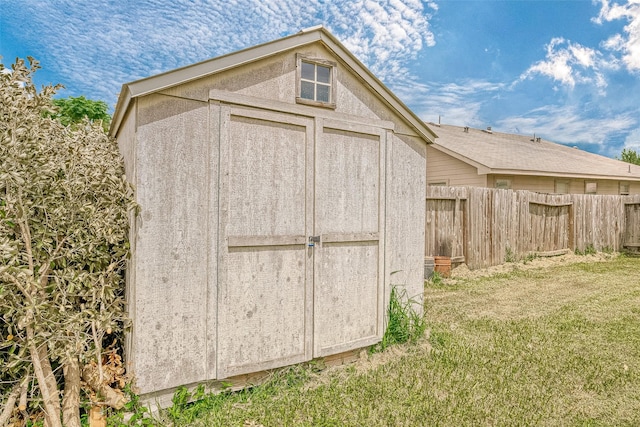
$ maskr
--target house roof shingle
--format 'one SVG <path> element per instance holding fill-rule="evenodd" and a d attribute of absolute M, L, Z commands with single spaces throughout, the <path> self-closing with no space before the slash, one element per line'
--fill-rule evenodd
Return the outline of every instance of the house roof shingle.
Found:
<path fill-rule="evenodd" d="M 438 135 L 438 137 L 432 147 L 478 168 L 478 174 L 532 175 L 555 176 L 601 179 L 640 180 L 640 166 L 631 164 L 556 143 L 530 135 L 510 134 L 456 126 L 431 124 Z"/>

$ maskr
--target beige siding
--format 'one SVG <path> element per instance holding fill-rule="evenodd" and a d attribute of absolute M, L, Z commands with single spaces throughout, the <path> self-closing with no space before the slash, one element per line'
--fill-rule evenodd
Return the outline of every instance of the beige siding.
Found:
<path fill-rule="evenodd" d="M 478 175 L 477 168 L 459 160 L 436 149 L 429 146 L 427 149 L 427 183 L 438 182 L 445 182 L 450 186 L 475 186 L 482 187 L 487 186 L 486 175 Z"/>
<path fill-rule="evenodd" d="M 490 174 L 488 177 L 489 188 L 495 188 L 497 179 L 511 179 L 511 190 L 525 190 L 543 193 L 555 193 L 555 179 L 550 177 L 530 176 L 506 175 L 496 175 Z"/>
<path fill-rule="evenodd" d="M 208 99 L 210 89 L 217 89 L 286 102 L 295 102 L 295 53 L 291 52 L 287 54 L 279 54 L 241 67 L 228 70 L 168 89 L 163 92 L 172 96 L 204 100 Z"/>
<path fill-rule="evenodd" d="M 587 180 L 580 178 L 568 178 L 540 176 L 514 175 L 496 175 L 490 174 L 488 177 L 489 187 L 495 188 L 496 180 L 505 178 L 511 180 L 511 190 L 524 190 L 541 193 L 552 194 L 556 194 L 556 181 L 564 181 L 569 183 L 569 190 L 568 194 L 585 194 L 585 186 L 587 182 L 596 182 L 597 186 L 597 195 L 619 195 L 619 187 L 620 181 L 616 180 Z M 631 195 L 640 193 L 640 183 L 631 182 L 629 190 Z M 471 184 L 464 184 L 467 185 L 476 186 Z"/>
<path fill-rule="evenodd" d="M 597 183 L 597 194 L 610 195 L 619 195 L 619 181 L 607 180 L 598 180 Z"/>
<path fill-rule="evenodd" d="M 629 188 L 630 194 L 640 194 L 640 182 L 630 182 Z"/>

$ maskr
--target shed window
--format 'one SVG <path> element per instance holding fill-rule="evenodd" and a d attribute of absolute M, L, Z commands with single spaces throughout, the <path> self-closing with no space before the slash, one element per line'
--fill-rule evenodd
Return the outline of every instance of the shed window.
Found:
<path fill-rule="evenodd" d="M 619 185 L 619 194 L 622 195 L 629 195 L 630 193 L 629 187 L 630 189 L 630 184 L 627 182 L 620 182 Z"/>
<path fill-rule="evenodd" d="M 301 103 L 332 108 L 335 108 L 335 85 L 336 63 L 322 59 L 316 59 L 307 57 L 303 55 L 297 55 L 297 87 L 296 102 Z"/>
<path fill-rule="evenodd" d="M 596 194 L 597 192 L 597 183 L 593 181 L 588 181 L 586 182 L 585 183 L 585 194 Z"/>

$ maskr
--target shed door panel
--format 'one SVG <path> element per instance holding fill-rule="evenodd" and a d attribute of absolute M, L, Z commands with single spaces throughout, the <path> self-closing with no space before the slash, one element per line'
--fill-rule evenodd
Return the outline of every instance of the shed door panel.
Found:
<path fill-rule="evenodd" d="M 227 238 L 221 242 L 219 278 L 220 288 L 218 303 L 218 379 L 308 360 L 311 356 L 310 329 L 311 280 L 307 280 L 307 259 L 306 238 L 310 221 L 306 210 L 307 200 L 306 176 L 309 141 L 313 136 L 311 120 L 280 114 L 223 107 L 221 133 L 221 184 L 227 188 L 221 188 L 221 227 L 225 227 Z"/>
<path fill-rule="evenodd" d="M 315 219 L 314 234 L 320 236 L 321 244 L 314 251 L 314 358 L 373 344 L 381 339 L 383 322 L 383 261 L 384 187 L 383 182 L 384 171 L 385 135 L 382 129 L 318 120 L 316 131 Z"/>

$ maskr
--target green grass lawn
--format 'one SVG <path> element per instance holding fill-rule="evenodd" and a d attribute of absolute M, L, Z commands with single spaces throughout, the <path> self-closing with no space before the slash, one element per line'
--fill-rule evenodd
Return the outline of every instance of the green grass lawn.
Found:
<path fill-rule="evenodd" d="M 276 374 L 268 383 L 245 392 L 209 397 L 195 404 L 163 413 L 163 418 L 177 425 L 226 426 L 587 426 L 640 426 L 640 258 L 618 257 L 605 262 L 592 262 L 589 256 L 584 261 L 569 265 L 520 271 L 480 278 L 451 280 L 444 284 L 428 284 L 425 290 L 425 314 L 428 326 L 427 336 L 419 344 L 392 347 L 379 354 L 368 355 L 355 364 L 318 373 L 310 367 L 289 369 Z"/>

